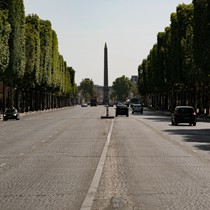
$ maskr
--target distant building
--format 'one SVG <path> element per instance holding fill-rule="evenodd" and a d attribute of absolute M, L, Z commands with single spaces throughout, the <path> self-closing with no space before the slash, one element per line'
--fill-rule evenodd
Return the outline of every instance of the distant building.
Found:
<path fill-rule="evenodd" d="M 94 86 L 96 93 L 99 105 L 100 104 L 102 104 L 104 99 L 104 86 L 96 85 L 94 85 Z M 112 90 L 112 86 L 108 86 L 109 92 L 109 96 L 111 94 Z"/>
<path fill-rule="evenodd" d="M 131 77 L 131 81 L 133 84 L 137 84 L 138 82 L 138 76 L 136 75 L 132 75 Z"/>

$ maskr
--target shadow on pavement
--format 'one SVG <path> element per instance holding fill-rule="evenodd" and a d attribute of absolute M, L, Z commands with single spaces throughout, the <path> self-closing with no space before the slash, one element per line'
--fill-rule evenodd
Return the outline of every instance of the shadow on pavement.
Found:
<path fill-rule="evenodd" d="M 184 137 L 184 141 L 187 142 L 188 142 L 199 143 L 195 145 L 195 147 L 201 150 L 208 151 L 210 151 L 210 129 L 180 129 L 176 128 L 178 129 L 171 129 L 163 130 L 166 132 L 172 135 L 182 135 Z M 185 127 L 183 126 L 188 126 L 189 128 L 189 125 L 180 125 L 178 127 L 180 126 Z M 192 128 L 191 126 L 190 128 Z"/>
<path fill-rule="evenodd" d="M 166 132 L 172 135 L 181 135 L 184 137 L 184 141 L 187 142 L 198 143 L 194 146 L 198 149 L 205 151 L 210 151 L 210 128 L 208 129 L 199 129 L 193 126 L 189 126 L 188 124 L 181 124 L 177 126 L 173 126 L 173 128 L 174 129 L 167 129 L 163 131 Z M 148 111 L 144 112 L 144 118 L 155 121 L 160 122 L 169 122 L 169 126 L 172 126 L 171 123 L 171 113 L 166 111 L 146 110 Z M 210 119 L 207 117 L 198 116 L 197 120 L 198 124 L 200 122 L 204 122 L 209 123 L 210 121 Z M 155 115 L 157 117 L 152 117 L 153 114 L 153 116 Z"/>
<path fill-rule="evenodd" d="M 146 108 L 145 107 L 144 112 L 145 113 L 139 115 L 142 115 L 142 118 L 158 122 L 170 122 L 171 120 L 171 116 L 170 112 L 164 111 L 158 111 L 150 110 Z"/>

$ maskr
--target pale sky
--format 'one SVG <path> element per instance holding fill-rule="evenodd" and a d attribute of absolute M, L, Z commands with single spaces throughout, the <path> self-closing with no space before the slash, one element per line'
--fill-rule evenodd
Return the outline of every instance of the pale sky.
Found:
<path fill-rule="evenodd" d="M 163 31 L 166 27 L 170 25 L 170 16 L 172 12 L 175 12 L 178 5 L 183 3 L 188 4 L 192 3 L 192 0 L 24 0 L 25 10 L 26 14 L 37 14 L 41 19 L 50 21 L 53 29 L 58 34 L 59 48 L 59 52 L 63 57 L 69 67 L 72 66 L 76 72 L 75 79 L 77 84 L 81 83 L 82 79 L 89 78 L 93 80 L 94 84 L 103 85 L 104 57 L 104 46 L 106 41 L 108 49 L 108 69 L 109 85 L 111 85 L 115 79 L 124 75 L 129 78 L 133 75 L 137 75 L 138 65 L 142 63 L 142 60 L 146 58 L 153 46 L 157 41 L 157 33 Z"/>

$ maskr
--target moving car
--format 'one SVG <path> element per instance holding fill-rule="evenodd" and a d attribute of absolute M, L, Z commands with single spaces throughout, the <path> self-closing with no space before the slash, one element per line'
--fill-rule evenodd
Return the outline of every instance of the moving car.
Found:
<path fill-rule="evenodd" d="M 119 115 L 126 115 L 128 118 L 129 114 L 129 110 L 128 106 L 120 102 L 121 103 L 117 103 L 116 107 L 116 111 L 115 116 L 117 117 Z"/>
<path fill-rule="evenodd" d="M 132 109 L 132 114 L 134 114 L 136 112 L 141 112 L 139 113 L 143 114 L 143 105 L 141 104 L 133 104 Z"/>
<path fill-rule="evenodd" d="M 139 104 L 139 99 L 135 97 L 133 97 L 132 99 L 131 97 L 129 104 L 130 102 L 130 107 L 132 108 L 134 104 Z"/>
<path fill-rule="evenodd" d="M 20 119 L 20 115 L 17 109 L 13 108 L 7 108 L 3 114 L 3 121 L 7 121 L 9 119 L 14 119 L 19 120 Z"/>
<path fill-rule="evenodd" d="M 180 123 L 189 123 L 189 125 L 197 126 L 196 125 L 196 114 L 195 109 L 191 106 L 177 106 L 174 110 L 171 116 L 171 121 L 172 125 L 178 125 Z"/>
<path fill-rule="evenodd" d="M 94 97 L 92 98 L 91 98 L 90 102 L 90 106 L 97 106 L 97 99 L 98 98 Z"/>

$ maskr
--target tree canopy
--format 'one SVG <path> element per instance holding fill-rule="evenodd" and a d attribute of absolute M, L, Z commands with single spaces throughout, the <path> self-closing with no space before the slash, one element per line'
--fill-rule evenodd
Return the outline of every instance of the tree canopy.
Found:
<path fill-rule="evenodd" d="M 0 82 L 4 82 L 8 89 L 8 94 L 7 99 L 11 100 L 11 105 L 14 105 L 13 92 L 16 94 L 16 105 L 18 109 L 20 102 L 17 101 L 21 99 L 23 105 L 26 100 L 30 100 L 31 107 L 36 99 L 36 103 L 42 103 L 45 108 L 47 102 L 52 104 L 50 97 L 45 94 L 55 95 L 60 98 L 68 97 L 75 93 L 75 71 L 72 67 L 68 67 L 67 63 L 59 52 L 58 39 L 56 32 L 53 29 L 50 21 L 41 19 L 35 14 L 25 16 L 25 12 L 23 0 L 0 0 L 0 45 L 1 49 L 0 56 Z M 33 92 L 39 94 L 39 96 L 33 96 Z M 28 97 L 29 91 L 30 93 L 30 97 Z M 28 99 L 24 99 L 26 95 Z"/>
<path fill-rule="evenodd" d="M 80 84 L 80 87 L 79 88 L 81 92 L 82 97 L 85 98 L 86 102 L 88 100 L 90 100 L 90 98 L 95 96 L 96 92 L 95 94 L 94 83 L 91 79 L 83 79 Z"/>
<path fill-rule="evenodd" d="M 178 5 L 175 12 L 171 14 L 171 24 L 165 28 L 165 31 L 158 33 L 157 40 L 146 59 L 143 60 L 138 69 L 139 80 L 138 85 L 140 93 L 144 94 L 159 95 L 159 96 L 166 94 L 164 97 L 170 97 L 174 100 L 172 103 L 176 104 L 179 97 L 180 101 L 184 96 L 179 92 L 190 90 L 185 95 L 186 100 L 192 99 L 194 104 L 201 104 L 206 103 L 206 108 L 208 108 L 208 91 L 210 91 L 210 68 L 209 70 L 210 62 L 210 2 L 207 0 L 193 0 L 192 4 L 182 4 Z M 198 89 L 200 89 L 199 97 L 196 94 Z M 190 96 L 194 93 L 195 96 Z M 204 96 L 206 97 L 204 102 Z M 200 100 L 197 103 L 196 100 Z"/>
<path fill-rule="evenodd" d="M 9 54 L 10 56 L 9 49 L 9 37 L 11 30 L 10 23 L 9 25 L 8 19 L 8 15 L 7 11 L 3 10 L 0 10 L 0 50 L 0 74 L 2 77 L 9 64 Z"/>
<path fill-rule="evenodd" d="M 112 87 L 113 91 L 113 95 L 116 99 L 118 101 L 122 101 L 122 102 L 126 101 L 126 100 L 129 96 L 130 92 L 132 88 L 132 84 L 129 78 L 125 77 L 125 75 L 122 76 L 117 78 L 113 83 Z"/>

